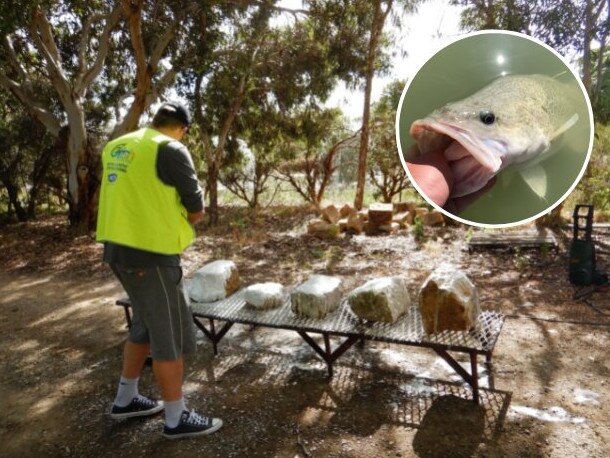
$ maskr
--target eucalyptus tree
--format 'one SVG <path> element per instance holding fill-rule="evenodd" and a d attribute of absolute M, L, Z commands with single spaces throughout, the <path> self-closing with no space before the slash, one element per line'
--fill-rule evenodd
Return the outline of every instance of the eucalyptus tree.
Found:
<path fill-rule="evenodd" d="M 45 197 L 43 190 L 45 186 L 49 189 L 47 177 L 49 169 L 58 164 L 58 159 L 61 155 L 60 148 L 65 147 L 66 135 L 60 134 L 57 140 L 53 141 L 42 125 L 37 123 L 32 124 L 29 115 L 18 102 L 5 93 L 0 93 L 0 160 L 0 184 L 5 191 L 8 199 L 8 216 L 14 211 L 18 221 L 26 221 L 33 218 L 40 200 Z"/>
<path fill-rule="evenodd" d="M 115 1 L 41 0 L 19 4 L 5 1 L 0 8 L 0 35 L 3 51 L 0 55 L 0 86 L 19 101 L 36 122 L 40 123 L 52 137 L 58 138 L 63 128 L 67 133 L 65 156 L 70 223 L 81 232 L 94 226 L 95 206 L 99 182 L 99 145 L 94 140 L 102 141 L 108 138 L 107 126 L 114 121 L 111 135 L 118 135 L 136 128 L 141 115 L 175 77 L 171 59 L 182 47 L 179 40 L 184 21 L 195 5 L 174 1 L 119 0 Z"/>
<path fill-rule="evenodd" d="M 307 202 L 319 207 L 339 165 L 338 157 L 340 152 L 356 143 L 359 136 L 359 131 L 353 132 L 346 126 L 346 122 L 339 109 L 329 109 L 313 105 L 302 107 L 298 112 L 293 114 L 291 135 L 284 146 L 287 156 L 278 168 L 277 173 L 278 178 L 286 182 Z"/>
<path fill-rule="evenodd" d="M 371 122 L 370 160 L 368 169 L 370 181 L 376 189 L 375 194 L 381 196 L 384 202 L 391 202 L 394 197 L 409 187 L 410 183 L 400 161 L 396 141 L 395 126 L 396 112 L 405 81 L 394 81 L 386 87 L 380 99 L 373 107 L 373 112 Z"/>
<path fill-rule="evenodd" d="M 493 29 L 503 29 L 522 32 L 538 38 L 564 54 L 577 52 L 582 69 L 582 80 L 595 108 L 600 98 L 604 79 L 609 67 L 603 61 L 608 45 L 610 30 L 610 0 L 538 0 L 534 1 L 518 0 L 452 0 L 452 4 L 465 6 L 462 15 L 462 27 L 466 30 Z"/>
<path fill-rule="evenodd" d="M 368 148 L 369 148 L 371 96 L 374 75 L 388 71 L 391 40 L 387 30 L 388 18 L 393 17 L 395 25 L 399 27 L 401 16 L 413 12 L 423 0 L 347 0 L 340 2 L 328 0 L 311 0 L 307 3 L 317 16 L 324 19 L 320 22 L 332 42 L 331 53 L 337 69 L 342 74 L 342 78 L 351 88 L 361 86 L 364 91 L 364 102 L 360 135 L 356 191 L 354 204 L 357 209 L 362 207 L 366 177 Z"/>
<path fill-rule="evenodd" d="M 278 1 L 255 2 L 227 2 L 212 11 L 201 11 L 200 16 L 193 24 L 192 39 L 199 41 L 206 36 L 206 47 L 195 47 L 185 63 L 181 79 L 181 91 L 191 99 L 198 133 L 202 137 L 201 147 L 205 167 L 210 219 L 213 224 L 218 221 L 218 203 L 217 184 L 224 161 L 231 152 L 229 145 L 237 145 L 237 138 L 247 141 L 250 149 L 257 154 L 273 155 L 282 151 L 270 145 L 281 135 L 289 135 L 294 128 L 294 113 L 306 106 L 318 107 L 327 99 L 339 78 L 344 76 L 343 70 L 335 61 L 330 49 L 339 45 L 332 43 L 319 25 L 324 21 L 310 9 L 289 10 L 280 6 Z M 269 124 L 272 120 L 276 125 L 272 128 Z M 268 161 L 262 157 L 260 163 Z"/>

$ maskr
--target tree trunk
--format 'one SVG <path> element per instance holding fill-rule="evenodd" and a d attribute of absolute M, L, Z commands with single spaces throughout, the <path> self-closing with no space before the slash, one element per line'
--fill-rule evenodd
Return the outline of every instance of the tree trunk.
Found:
<path fill-rule="evenodd" d="M 3 175 L 2 180 L 7 191 L 9 199 L 9 211 L 12 205 L 15 211 L 18 221 L 23 222 L 28 221 L 28 216 L 19 199 L 19 190 L 17 186 L 13 183 L 10 177 L 4 177 Z"/>
<path fill-rule="evenodd" d="M 385 11 L 382 11 L 381 4 L 381 0 L 376 0 L 374 7 L 375 9 L 368 50 L 364 102 L 363 115 L 358 159 L 357 182 L 357 188 L 354 203 L 355 209 L 361 210 L 363 203 L 364 192 L 366 177 L 366 165 L 368 152 L 369 132 L 370 108 L 372 85 L 375 69 L 375 65 L 379 41 L 384 26 L 385 20 L 392 7 L 393 0 L 389 0 Z"/>
<path fill-rule="evenodd" d="M 592 27 L 594 26 L 593 21 L 593 0 L 587 0 L 585 8 L 585 24 L 583 38 L 583 74 L 582 81 L 589 97 L 592 97 L 592 93 L 591 54 L 591 44 L 593 32 Z"/>
<path fill-rule="evenodd" d="M 218 187 L 219 169 L 219 165 L 216 160 L 212 159 L 208 164 L 208 170 L 207 185 L 209 196 L 209 216 L 211 225 L 217 225 L 219 216 L 218 213 Z"/>

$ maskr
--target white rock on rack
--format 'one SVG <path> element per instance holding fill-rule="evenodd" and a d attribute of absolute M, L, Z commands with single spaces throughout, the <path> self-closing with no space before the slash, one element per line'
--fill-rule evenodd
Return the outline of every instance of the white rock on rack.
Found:
<path fill-rule="evenodd" d="M 238 271 L 234 262 L 226 260 L 219 260 L 208 264 L 196 271 L 193 277 L 187 283 L 187 289 L 189 297 L 196 302 L 214 302 L 225 298 L 231 295 L 239 288 L 240 282 Z"/>
<path fill-rule="evenodd" d="M 278 307 L 282 305 L 284 298 L 284 288 L 280 283 L 267 282 L 265 283 L 260 283 L 251 285 L 244 290 L 244 299 L 246 303 L 258 309 L 269 309 Z"/>
<path fill-rule="evenodd" d="M 294 313 L 312 318 L 323 318 L 329 313 L 335 310 L 339 307 L 341 299 L 341 281 L 339 278 L 322 275 L 313 275 L 307 281 L 296 288 L 291 295 L 291 306 Z"/>

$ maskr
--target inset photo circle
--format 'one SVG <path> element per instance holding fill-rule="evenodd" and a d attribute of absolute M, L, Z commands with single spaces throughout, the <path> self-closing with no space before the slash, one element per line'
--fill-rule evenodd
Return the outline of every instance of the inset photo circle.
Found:
<path fill-rule="evenodd" d="M 447 215 L 463 223 L 486 227 L 507 227 L 526 223 L 550 211 L 569 195 L 585 171 L 593 144 L 593 117 L 590 103 L 583 85 L 578 76 L 560 54 L 540 41 L 520 33 L 492 30 L 464 35 L 431 56 L 408 80 L 401 97 L 396 120 L 397 141 L 401 162 L 413 185 L 428 202 Z"/>

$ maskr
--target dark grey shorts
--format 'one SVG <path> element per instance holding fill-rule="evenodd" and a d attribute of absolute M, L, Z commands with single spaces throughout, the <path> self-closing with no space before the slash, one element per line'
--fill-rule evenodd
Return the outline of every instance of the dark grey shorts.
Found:
<path fill-rule="evenodd" d="M 128 267 L 116 264 L 111 264 L 112 269 L 130 298 L 132 306 L 132 324 L 129 335 L 129 340 L 134 343 L 150 343 L 152 359 L 163 361 L 176 360 L 184 354 L 194 352 L 196 343 L 194 326 L 190 308 L 183 288 L 182 277 L 182 269 L 178 267 L 164 267 L 140 268 Z"/>

